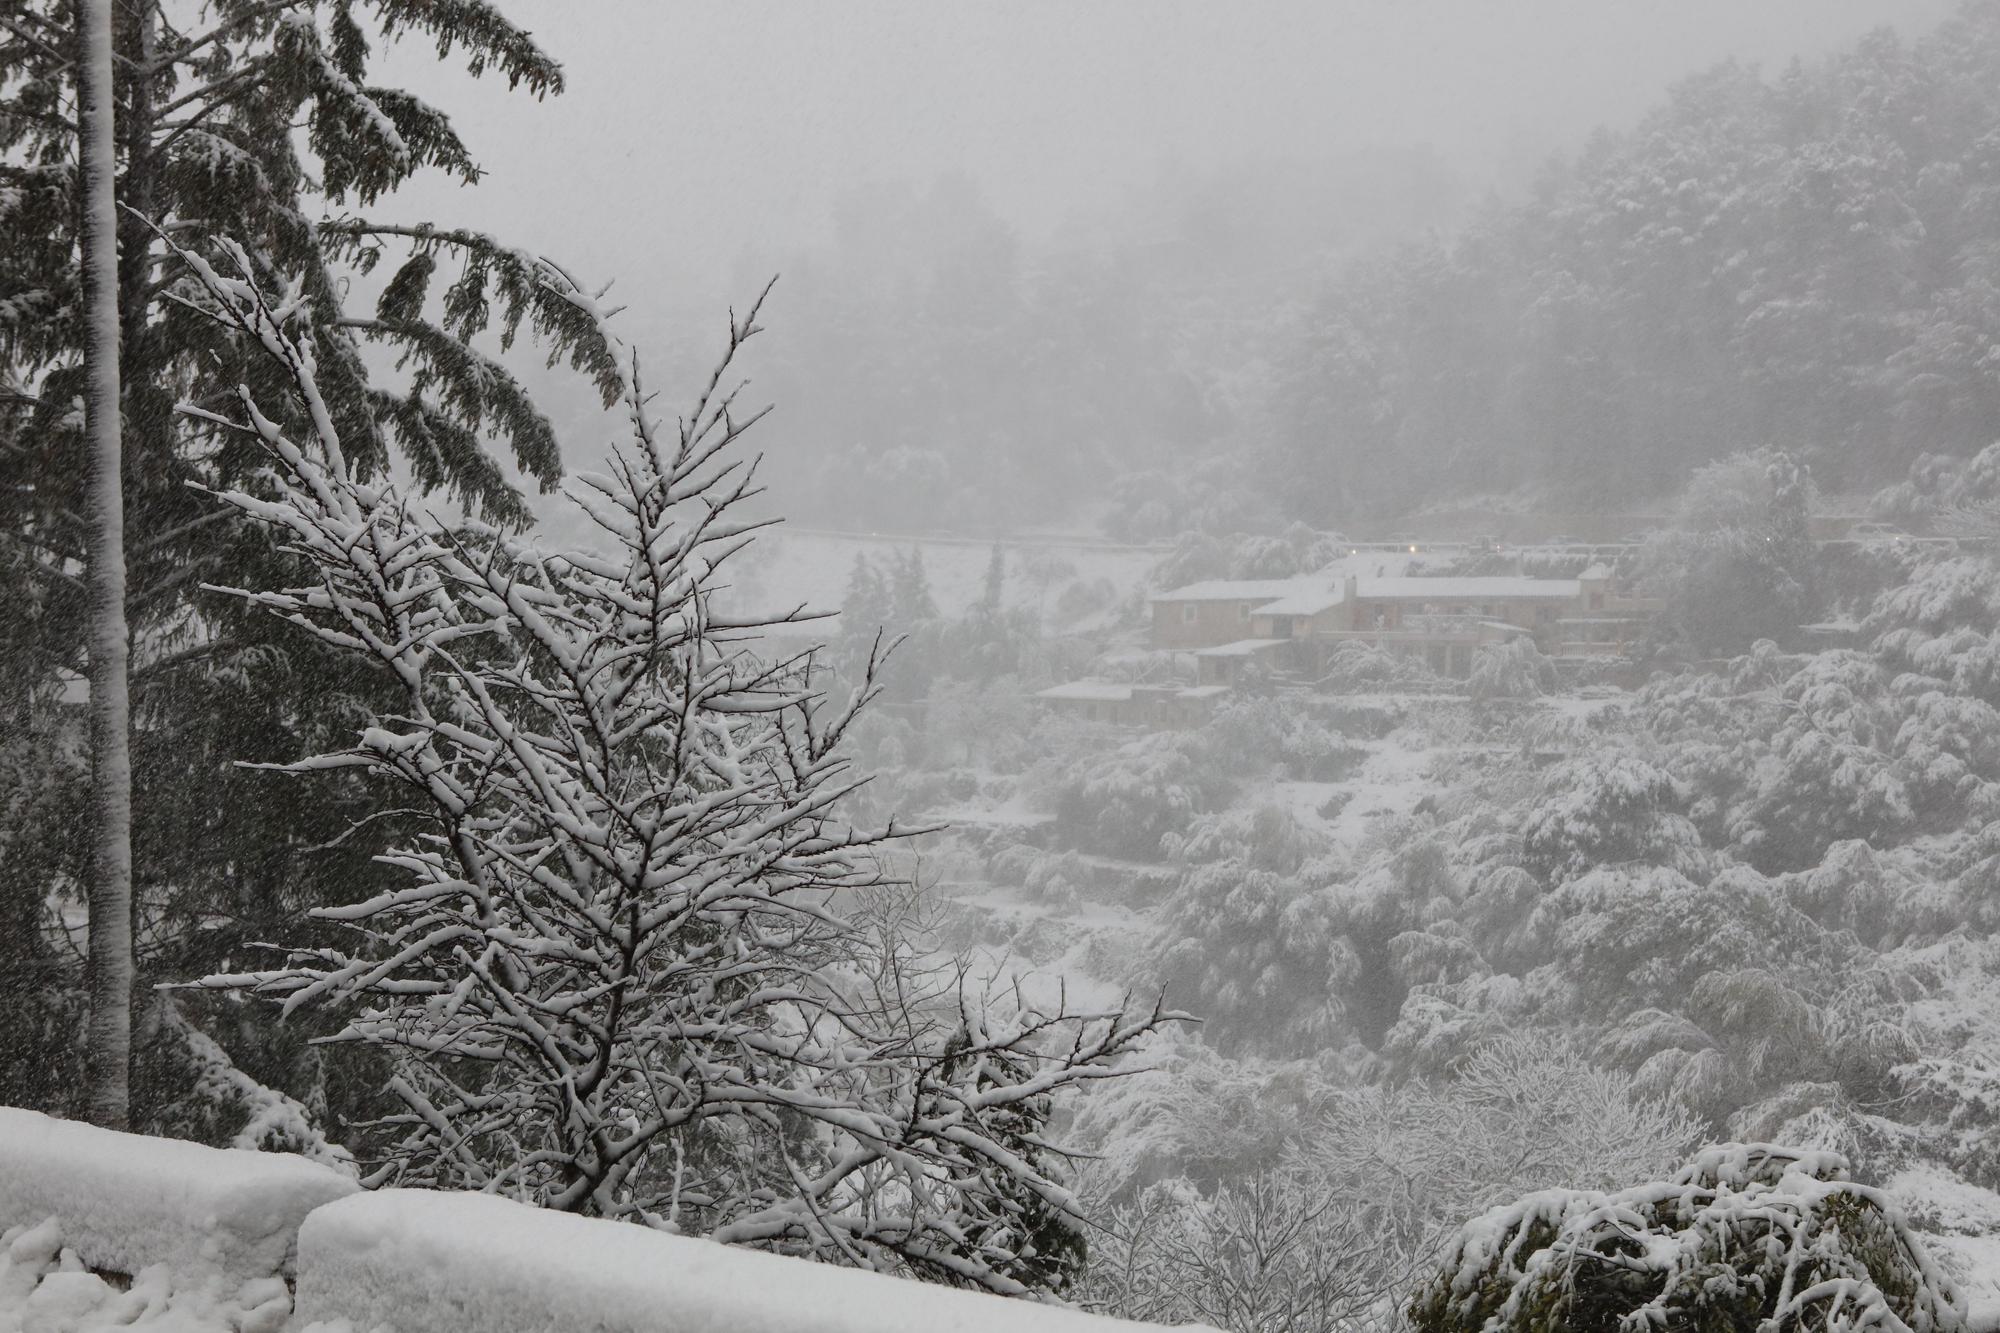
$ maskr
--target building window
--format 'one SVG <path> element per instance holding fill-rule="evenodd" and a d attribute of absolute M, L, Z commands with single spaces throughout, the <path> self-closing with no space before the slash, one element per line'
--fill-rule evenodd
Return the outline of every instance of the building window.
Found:
<path fill-rule="evenodd" d="M 1181 619 L 1183 624 L 1194 624 L 1197 618 L 1198 608 L 1194 603 L 1182 603 L 1181 610 Z"/>
<path fill-rule="evenodd" d="M 1250 619 L 1251 606 L 1246 602 L 1238 604 L 1239 616 L 1239 620 L 1246 622 Z"/>

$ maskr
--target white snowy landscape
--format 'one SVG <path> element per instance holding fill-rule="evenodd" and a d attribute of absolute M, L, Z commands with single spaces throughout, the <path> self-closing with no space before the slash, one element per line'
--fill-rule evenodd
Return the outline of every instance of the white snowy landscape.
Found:
<path fill-rule="evenodd" d="M 683 0 L 0 0 L 0 1333 L 863 1333 L 1184 1327 L 1214 1333 L 2000 1333 L 2000 0 L 1140 3 L 729 5 Z"/>

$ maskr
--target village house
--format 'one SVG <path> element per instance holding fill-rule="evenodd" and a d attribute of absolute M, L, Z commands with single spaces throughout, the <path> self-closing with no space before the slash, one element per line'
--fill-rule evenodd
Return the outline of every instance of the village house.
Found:
<path fill-rule="evenodd" d="M 1244 663 L 1261 660 L 1294 671 L 1312 672 L 1341 643 L 1356 642 L 1424 660 L 1439 676 L 1466 678 L 1478 648 L 1525 634 L 1551 655 L 1592 656 L 1621 653 L 1635 641 L 1654 607 L 1625 588 L 1607 566 L 1597 565 L 1575 579 L 1492 576 L 1457 577 L 1313 575 L 1287 580 L 1211 581 L 1165 592 L 1152 599 L 1152 647 L 1193 653 L 1202 683 L 1232 684 Z"/>
<path fill-rule="evenodd" d="M 1641 596 L 1607 566 L 1598 563 L 1580 575 L 1580 606 L 1556 622 L 1557 638 L 1556 656 L 1576 658 L 1626 655 L 1638 641 L 1660 606 L 1658 599 Z"/>
<path fill-rule="evenodd" d="M 1151 648 L 1192 657 L 1196 682 L 1193 686 L 1076 681 L 1044 689 L 1032 697 L 1054 710 L 1096 722 L 1158 728 L 1196 725 L 1252 670 L 1314 679 L 1343 644 L 1357 643 L 1423 661 L 1436 676 L 1466 680 L 1481 648 L 1525 636 L 1550 656 L 1575 660 L 1623 656 L 1642 635 L 1658 603 L 1638 595 L 1606 564 L 1596 564 L 1572 580 L 1515 576 L 1365 576 L 1333 572 L 1276 580 L 1209 580 L 1160 593 L 1151 599 Z"/>

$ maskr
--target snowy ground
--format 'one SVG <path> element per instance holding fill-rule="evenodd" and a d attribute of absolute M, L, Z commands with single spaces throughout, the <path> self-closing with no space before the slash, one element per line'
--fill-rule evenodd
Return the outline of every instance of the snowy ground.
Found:
<path fill-rule="evenodd" d="M 1915 1167 L 1900 1172 L 1885 1183 L 1885 1190 L 1899 1202 L 1968 1291 L 1976 1309 L 1991 1311 L 2000 1320 L 2000 1193 L 1974 1186 L 1932 1167 Z"/>

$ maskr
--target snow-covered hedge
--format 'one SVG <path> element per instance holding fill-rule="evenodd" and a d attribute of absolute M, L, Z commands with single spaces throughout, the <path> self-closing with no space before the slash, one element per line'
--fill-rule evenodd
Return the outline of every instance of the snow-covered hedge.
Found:
<path fill-rule="evenodd" d="M 1885 1194 L 1846 1180 L 1846 1162 L 1836 1153 L 1733 1142 L 1705 1149 L 1673 1179 L 1611 1193 L 1549 1189 L 1493 1210 L 1466 1225 L 1442 1271 L 1418 1294 L 1409 1314 L 1418 1333 L 1505 1333 L 1556 1328 L 1603 1330 L 1687 1329 L 1835 1333 L 1960 1333 L 1980 1327 L 1958 1285 L 1938 1268 Z"/>
<path fill-rule="evenodd" d="M 192 1143 L 118 1133 L 15 1108 L 0 1108 L 0 1232 L 54 1223 L 63 1245 L 90 1269 L 132 1276 L 153 1266 L 244 1282 L 290 1273 L 293 1248 L 301 1222 L 314 1208 L 357 1191 L 355 1182 L 336 1171 L 292 1155 L 212 1148 Z"/>
<path fill-rule="evenodd" d="M 295 1330 L 328 1333 L 342 1321 L 357 1330 L 386 1325 L 435 1333 L 539 1333 L 552 1328 L 587 1328 L 606 1333 L 897 1333 L 1105 1333 L 1146 1327 L 989 1295 L 916 1283 L 536 1208 L 486 1194 L 385 1189 L 336 1202 L 312 1214 L 301 1231 Z"/>

